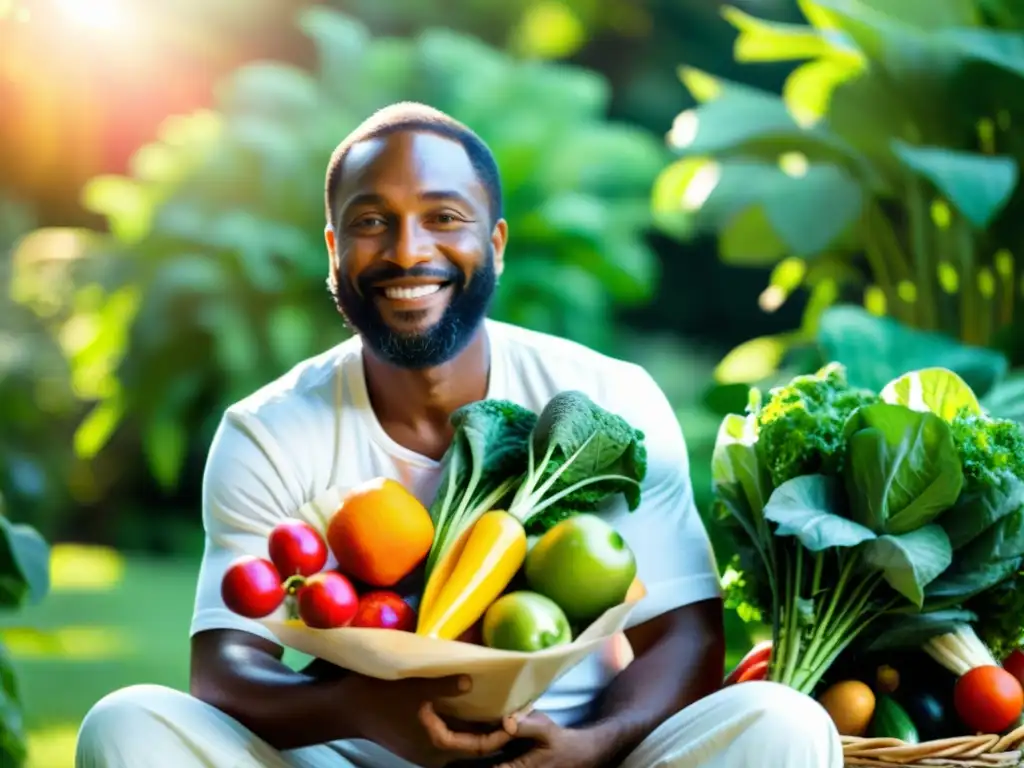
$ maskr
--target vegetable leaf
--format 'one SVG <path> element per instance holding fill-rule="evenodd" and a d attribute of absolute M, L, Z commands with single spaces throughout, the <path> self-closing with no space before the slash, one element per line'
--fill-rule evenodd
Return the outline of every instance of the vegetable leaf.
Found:
<path fill-rule="evenodd" d="M 880 394 L 881 399 L 885 402 L 904 406 L 918 411 L 930 411 L 947 422 L 952 422 L 956 416 L 965 410 L 973 415 L 981 415 L 982 410 L 978 400 L 974 393 L 964 380 L 954 372 L 944 368 L 935 367 L 909 372 L 899 377 L 884 387 Z"/>
<path fill-rule="evenodd" d="M 906 533 L 926 525 L 955 503 L 963 485 L 962 467 L 948 425 L 936 415 L 886 403 L 877 403 L 859 409 L 851 417 L 846 427 L 848 439 L 848 458 L 845 475 L 852 517 L 877 533 L 897 534 Z"/>
<path fill-rule="evenodd" d="M 435 528 L 435 536 L 426 567 L 428 577 L 437 561 L 465 529 L 507 495 L 511 489 L 511 479 L 520 476 L 527 468 L 530 433 L 536 422 L 536 415 L 530 410 L 509 401 L 488 399 L 463 406 L 450 416 L 455 430 L 452 441 L 442 460 L 442 480 L 430 510 Z"/>
<path fill-rule="evenodd" d="M 977 490 L 964 492 L 956 504 L 941 515 L 937 521 L 946 531 L 955 550 L 960 549 L 974 540 L 993 525 L 1008 515 L 1019 512 L 1024 506 L 1024 482 L 1009 473 L 1003 473 L 992 478 L 992 482 Z"/>
<path fill-rule="evenodd" d="M 917 648 L 932 638 L 949 632 L 968 624 L 976 618 L 975 613 L 961 609 L 949 609 L 938 611 L 899 615 L 896 620 L 876 634 L 866 646 L 866 650 L 873 651 L 894 648 Z"/>
<path fill-rule="evenodd" d="M 809 551 L 818 552 L 833 547 L 852 547 L 875 538 L 875 534 L 867 528 L 835 512 L 837 505 L 837 485 L 834 477 L 822 475 L 806 475 L 789 480 L 773 492 L 764 511 L 765 518 L 778 524 L 777 536 L 795 536 Z"/>
<path fill-rule="evenodd" d="M 630 511 L 635 511 L 641 502 L 641 483 L 647 472 L 647 456 L 643 433 L 619 416 L 604 409 L 580 391 L 564 391 L 554 396 L 539 415 L 531 436 L 528 468 L 508 509 L 526 525 L 530 533 L 537 533 L 549 528 L 563 518 L 580 511 L 594 510 L 608 497 L 622 492 Z"/>
<path fill-rule="evenodd" d="M 864 556 L 866 563 L 882 572 L 887 583 L 895 590 L 920 608 L 924 603 L 924 588 L 948 568 L 952 561 L 952 550 L 948 537 L 938 524 L 931 524 L 900 535 L 883 535 L 865 545 Z"/>

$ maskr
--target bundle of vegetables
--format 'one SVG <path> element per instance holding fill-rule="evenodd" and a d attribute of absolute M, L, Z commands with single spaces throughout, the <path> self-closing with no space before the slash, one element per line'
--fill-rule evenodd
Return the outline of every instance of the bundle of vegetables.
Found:
<path fill-rule="evenodd" d="M 771 653 L 764 677 L 812 694 L 839 655 L 872 639 L 875 647 L 918 645 L 959 677 L 976 668 L 996 666 L 994 657 L 978 636 L 1005 635 L 1008 617 L 977 612 L 990 594 L 995 594 L 1020 571 L 1024 550 L 1024 497 L 1022 493 L 1024 430 L 1019 424 L 988 418 L 970 388 L 950 370 L 931 368 L 904 374 L 877 393 L 849 386 L 842 366 L 834 363 L 766 393 L 752 389 L 748 413 L 727 415 L 721 426 L 713 457 L 713 478 L 717 510 L 736 535 L 738 579 L 733 580 L 732 595 L 762 614 L 772 627 Z"/>
<path fill-rule="evenodd" d="M 455 640 L 474 626 L 523 569 L 531 571 L 527 558 L 529 534 L 553 533 L 559 521 L 596 509 L 608 498 L 622 493 L 631 512 L 640 504 L 640 485 L 647 471 L 643 434 L 617 415 L 607 412 L 579 391 L 565 391 L 552 398 L 539 415 L 508 401 L 487 400 L 469 405 L 454 414 L 455 437 L 445 457 L 442 485 L 430 512 L 436 531 L 428 558 L 417 632 L 432 637 Z M 623 600 L 635 574 L 635 563 L 630 571 L 617 566 L 605 574 L 610 597 L 596 601 L 607 608 Z M 620 536 L 610 530 L 603 532 L 615 552 L 629 552 Z M 534 547 L 543 551 L 543 539 Z"/>

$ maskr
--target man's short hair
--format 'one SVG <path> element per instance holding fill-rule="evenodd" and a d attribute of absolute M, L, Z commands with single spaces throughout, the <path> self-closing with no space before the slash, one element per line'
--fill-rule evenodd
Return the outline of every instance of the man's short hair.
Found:
<path fill-rule="evenodd" d="M 386 136 L 401 131 L 421 131 L 434 133 L 459 142 L 466 152 L 470 161 L 489 197 L 489 208 L 493 226 L 502 216 L 502 201 L 499 171 L 492 153 L 480 137 L 469 127 L 437 109 L 415 102 L 399 102 L 378 110 L 350 133 L 335 149 L 328 164 L 325 189 L 325 207 L 327 223 L 333 229 L 335 225 L 335 198 L 341 177 L 341 168 L 350 148 L 358 142 Z"/>

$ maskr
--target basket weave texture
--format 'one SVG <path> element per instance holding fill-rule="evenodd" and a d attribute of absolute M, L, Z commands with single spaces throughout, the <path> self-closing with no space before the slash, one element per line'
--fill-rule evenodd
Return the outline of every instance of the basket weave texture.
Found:
<path fill-rule="evenodd" d="M 912 744 L 894 738 L 866 738 L 847 736 L 842 737 L 845 766 L 872 766 L 876 768 L 900 768 L 906 766 L 944 766 L 952 768 L 1016 768 L 1024 763 L 1024 725 L 1004 735 L 981 734 L 973 736 L 964 736 Z"/>

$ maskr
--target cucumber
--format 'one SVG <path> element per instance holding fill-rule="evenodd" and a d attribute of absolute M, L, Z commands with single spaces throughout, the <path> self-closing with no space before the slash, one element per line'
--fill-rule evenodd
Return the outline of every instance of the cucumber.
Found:
<path fill-rule="evenodd" d="M 890 696 L 886 694 L 878 696 L 870 731 L 872 737 L 899 739 L 909 744 L 919 744 L 919 734 L 913 722 L 907 712 Z"/>

